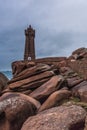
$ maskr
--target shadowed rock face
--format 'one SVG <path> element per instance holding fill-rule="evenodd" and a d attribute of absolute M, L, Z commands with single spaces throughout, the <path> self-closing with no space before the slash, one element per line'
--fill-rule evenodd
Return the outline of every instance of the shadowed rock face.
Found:
<path fill-rule="evenodd" d="M 5 89 L 8 81 L 9 81 L 7 77 L 2 73 L 0 71 L 0 93 Z"/>
<path fill-rule="evenodd" d="M 84 130 L 87 130 L 87 115 L 85 121 L 85 126 Z"/>
<path fill-rule="evenodd" d="M 81 100 L 82 101 L 87 103 L 87 81 L 85 81 L 83 82 L 78 85 L 76 85 L 73 89 L 72 87 L 72 92 L 73 96 L 79 97 Z"/>
<path fill-rule="evenodd" d="M 39 114 L 35 116 L 28 118 L 25 123 L 24 122 L 22 129 L 20 130 L 83 130 L 84 126 L 85 119 L 86 115 L 86 111 L 82 108 L 79 106 L 71 105 L 73 106 L 63 106 L 57 107 L 50 109 L 47 110 L 42 112 Z"/>
<path fill-rule="evenodd" d="M 23 95 L 18 94 L 14 94 L 10 93 L 9 94 L 3 95 L 0 100 L 0 130 L 19 130 L 21 127 L 24 121 L 30 116 L 35 115 L 37 109 L 33 102 L 31 100 L 31 103 L 25 94 L 23 98 Z"/>
<path fill-rule="evenodd" d="M 47 99 L 41 106 L 39 110 L 40 113 L 42 111 L 48 109 L 55 106 L 59 105 L 63 99 L 67 99 L 71 96 L 71 92 L 65 89 L 60 89 L 62 90 L 56 91 L 50 95 Z"/>

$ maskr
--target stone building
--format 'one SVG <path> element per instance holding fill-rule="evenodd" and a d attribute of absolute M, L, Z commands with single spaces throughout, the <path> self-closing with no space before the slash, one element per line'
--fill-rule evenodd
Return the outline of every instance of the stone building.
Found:
<path fill-rule="evenodd" d="M 25 47 L 24 56 L 24 60 L 35 60 L 35 45 L 34 41 L 35 35 L 35 31 L 31 26 L 31 24 L 25 31 Z"/>

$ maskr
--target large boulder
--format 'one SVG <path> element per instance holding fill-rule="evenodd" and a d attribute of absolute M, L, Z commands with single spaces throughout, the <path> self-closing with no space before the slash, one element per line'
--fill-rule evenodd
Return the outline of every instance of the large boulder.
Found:
<path fill-rule="evenodd" d="M 39 110 L 39 112 L 50 108 L 53 107 L 60 105 L 63 101 L 63 100 L 68 99 L 69 99 L 70 95 L 71 97 L 71 92 L 69 90 L 65 89 L 61 89 L 57 91 L 56 91 L 50 95 L 46 101 L 42 104 Z"/>
<path fill-rule="evenodd" d="M 62 85 L 63 80 L 64 80 L 62 76 L 53 76 L 49 81 L 43 84 L 43 85 L 36 89 L 31 93 L 30 92 L 30 96 L 42 102 L 42 99 L 46 98 L 51 94 L 60 88 L 61 83 Z"/>
<path fill-rule="evenodd" d="M 86 116 L 86 112 L 82 107 L 74 105 L 70 105 L 72 106 L 63 106 L 52 108 L 48 110 L 46 110 L 40 113 L 35 116 L 31 117 L 28 118 L 23 125 L 22 129 L 20 130 L 82 130 L 84 129 L 84 125 Z"/>
<path fill-rule="evenodd" d="M 66 80 L 67 82 L 68 88 L 70 89 L 77 85 L 78 84 L 79 84 L 84 80 L 78 76 L 73 77 L 71 78 L 72 77 L 68 78 L 68 76 Z"/>
<path fill-rule="evenodd" d="M 84 81 L 74 87 L 73 89 L 72 87 L 72 92 L 73 96 L 74 96 L 78 97 L 82 100 L 80 101 L 87 102 L 87 81 Z"/>
<path fill-rule="evenodd" d="M 29 116 L 35 115 L 38 108 L 40 104 L 34 99 L 30 97 L 29 99 L 28 96 L 22 94 L 16 93 L 8 93 L 4 94 L 4 95 L 0 97 L 0 130 L 17 130 L 21 129 L 21 127 L 22 125 Z"/>

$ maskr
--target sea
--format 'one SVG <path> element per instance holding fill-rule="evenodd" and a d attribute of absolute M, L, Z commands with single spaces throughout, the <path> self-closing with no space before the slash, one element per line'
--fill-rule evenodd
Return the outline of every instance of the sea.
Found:
<path fill-rule="evenodd" d="M 4 71 L 0 71 L 1 72 L 10 80 L 12 77 L 12 71 L 8 70 L 2 70 Z"/>

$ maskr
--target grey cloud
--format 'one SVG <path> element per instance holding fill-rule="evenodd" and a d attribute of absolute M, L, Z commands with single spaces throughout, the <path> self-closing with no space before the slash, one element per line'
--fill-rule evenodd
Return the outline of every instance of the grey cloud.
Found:
<path fill-rule="evenodd" d="M 36 50 L 38 58 L 39 57 L 43 56 L 41 57 L 48 56 L 67 56 L 71 55 L 72 51 L 78 48 L 79 47 L 87 46 L 87 37 L 86 39 L 87 33 L 81 34 L 83 33 L 79 34 L 81 33 L 77 33 L 71 32 L 73 33 L 69 32 L 65 32 L 57 33 L 55 35 L 55 31 L 53 35 L 50 35 L 45 38 L 43 38 L 47 35 L 46 34 L 45 32 L 45 36 L 44 36 L 41 38 L 45 40 L 41 40 L 44 42 L 39 41 L 39 43 L 40 44 L 36 45 Z"/>
<path fill-rule="evenodd" d="M 74 50 L 80 47 L 87 47 L 87 19 L 86 15 L 87 9 L 87 1 L 85 0 L 57 0 L 43 0 L 45 1 L 37 0 L 14 0 L 16 1 L 8 0 L 1 0 L 0 3 L 0 69 L 9 68 L 12 61 L 16 60 L 20 60 L 23 59 L 24 47 L 24 43 L 25 39 L 24 34 L 24 29 L 30 24 L 32 24 L 33 28 L 36 29 L 36 35 L 35 39 L 36 53 L 37 57 L 54 56 L 69 56 L 72 52 Z"/>

